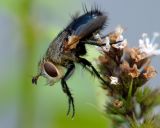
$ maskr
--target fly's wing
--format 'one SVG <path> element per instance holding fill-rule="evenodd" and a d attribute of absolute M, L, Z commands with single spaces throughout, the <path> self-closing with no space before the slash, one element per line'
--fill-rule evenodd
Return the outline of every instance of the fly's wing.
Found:
<path fill-rule="evenodd" d="M 83 40 L 87 38 L 88 39 L 93 36 L 93 32 L 94 33 L 97 31 L 101 30 L 104 26 L 107 20 L 107 16 L 102 13 L 101 11 L 97 10 L 92 10 L 89 12 L 87 12 L 83 15 L 79 17 L 74 19 L 66 29 L 66 31 L 70 32 L 70 38 L 69 36 L 67 45 L 68 49 L 71 49 L 76 48 L 76 47 L 80 40 Z"/>
<path fill-rule="evenodd" d="M 82 39 L 93 36 L 93 33 L 101 29 L 103 26 L 106 20 L 106 16 L 98 16 L 97 18 L 93 19 L 92 19 L 86 23 L 79 26 L 76 30 L 76 31 L 73 32 L 73 35 L 77 35 L 78 36 Z"/>

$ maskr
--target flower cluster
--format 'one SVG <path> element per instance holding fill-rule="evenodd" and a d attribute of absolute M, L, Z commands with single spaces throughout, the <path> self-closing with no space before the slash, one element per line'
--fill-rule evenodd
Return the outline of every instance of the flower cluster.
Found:
<path fill-rule="evenodd" d="M 153 38 L 151 42 L 147 35 L 148 34 L 142 34 L 142 39 L 139 40 L 139 47 L 137 48 L 130 48 L 126 45 L 128 44 L 127 40 L 123 38 L 123 28 L 119 27 L 114 31 L 115 32 L 110 33 L 105 37 L 102 40 L 99 35 L 98 39 L 102 42 L 106 44 L 105 46 L 98 48 L 100 47 L 96 48 L 103 54 L 98 58 L 98 65 L 104 78 L 108 79 L 109 78 L 111 84 L 118 84 L 122 85 L 126 84 L 127 80 L 129 83 L 133 78 L 135 83 L 139 83 L 141 80 L 141 82 L 140 86 L 147 82 L 148 80 L 156 75 L 156 71 L 153 66 L 150 65 L 151 59 L 152 56 L 160 54 L 160 49 L 157 50 L 158 45 L 157 44 L 153 44 L 155 39 L 158 35 L 158 33 L 155 33 Z M 125 91 L 124 88 L 123 91 Z"/>
<path fill-rule="evenodd" d="M 110 96 L 111 102 L 107 103 L 106 108 L 107 113 L 114 114 L 112 115 L 118 114 L 126 120 L 129 120 L 129 118 L 134 119 L 142 119 L 143 117 L 144 123 L 146 118 L 143 116 L 145 112 L 147 113 L 148 109 L 150 108 L 151 104 L 148 107 L 141 102 L 139 102 L 139 96 L 135 94 L 143 93 L 140 95 L 144 95 L 145 91 L 145 90 L 141 88 L 147 81 L 155 76 L 157 72 L 156 71 L 152 65 L 151 67 L 151 60 L 152 56 L 159 55 L 160 55 L 160 49 L 157 49 L 158 45 L 154 43 L 156 38 L 160 35 L 158 33 L 154 33 L 153 37 L 151 40 L 146 33 L 142 34 L 142 38 L 139 41 L 139 47 L 132 48 L 128 47 L 128 43 L 126 39 L 124 39 L 123 34 L 124 29 L 120 26 L 116 28 L 114 32 L 109 33 L 106 37 L 101 38 L 98 34 L 94 37 L 99 40 L 98 41 L 98 42 L 104 44 L 105 42 L 105 45 L 101 47 L 97 47 L 97 49 L 101 54 L 97 60 L 97 64 L 101 74 L 106 81 L 109 81 L 110 85 L 112 88 L 110 91 L 105 85 L 101 86 L 108 91 L 108 96 Z M 147 94 L 155 98 L 159 95 L 160 95 L 160 91 L 156 91 L 156 93 L 148 92 Z M 136 108 L 137 104 L 138 105 L 139 105 L 141 110 L 137 115 Z M 145 105 L 146 110 L 147 111 L 141 111 L 145 108 L 144 107 Z M 144 99 L 146 98 L 145 96 Z M 141 116 L 136 116 L 139 115 Z"/>

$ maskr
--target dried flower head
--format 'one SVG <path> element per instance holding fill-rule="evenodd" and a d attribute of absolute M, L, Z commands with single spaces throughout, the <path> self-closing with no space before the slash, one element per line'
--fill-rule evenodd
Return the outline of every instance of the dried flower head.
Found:
<path fill-rule="evenodd" d="M 113 106 L 116 108 L 121 108 L 123 105 L 123 101 L 117 99 L 113 101 Z"/>
<path fill-rule="evenodd" d="M 106 44 L 106 45 L 101 47 L 97 47 L 98 50 L 103 53 L 104 51 L 104 53 L 108 53 L 111 49 L 112 48 L 118 49 L 120 50 L 124 49 L 127 45 L 127 40 L 123 38 L 123 34 L 122 36 L 124 30 L 123 29 L 121 26 L 118 26 L 115 30 L 115 31 L 110 33 L 105 37 L 102 39 L 99 34 L 94 35 L 94 38 L 98 40 L 96 41 L 99 42 L 101 44 Z"/>
<path fill-rule="evenodd" d="M 139 69 L 138 69 L 136 64 L 133 65 L 133 67 L 130 67 L 129 63 L 126 61 L 124 61 L 120 66 L 120 72 L 122 72 L 122 75 L 127 76 L 132 76 L 130 77 L 135 78 L 139 76 L 140 74 L 140 73 Z"/>
<path fill-rule="evenodd" d="M 125 52 L 126 52 L 126 53 L 129 57 L 130 61 L 136 62 L 136 63 L 141 61 L 142 60 L 146 57 L 146 54 L 140 52 L 139 48 L 127 48 Z"/>
<path fill-rule="evenodd" d="M 144 69 L 144 71 L 143 76 L 147 79 L 154 77 L 156 74 L 157 73 L 154 67 L 152 66 L 146 66 Z"/>
<path fill-rule="evenodd" d="M 108 34 L 111 44 L 113 44 L 114 43 L 123 41 L 124 39 L 122 33 L 123 35 L 124 29 L 120 26 L 118 26 L 115 30 L 114 32 L 109 33 L 109 36 Z"/>
<path fill-rule="evenodd" d="M 109 52 L 111 46 L 110 45 L 109 37 L 106 37 L 102 39 L 99 34 L 98 34 L 94 36 L 94 38 L 99 40 L 97 42 L 100 44 L 105 44 L 105 46 L 100 47 L 96 46 L 97 50 L 101 52 L 101 53 L 105 52 Z"/>
<path fill-rule="evenodd" d="M 122 65 L 121 63 L 120 65 L 120 69 L 122 73 L 128 73 L 130 69 L 129 63 L 127 61 L 123 61 Z"/>
<path fill-rule="evenodd" d="M 140 71 L 137 69 L 137 65 L 135 63 L 132 68 L 129 69 L 129 71 L 128 75 L 129 75 L 133 78 L 135 78 L 139 76 L 140 75 Z"/>
<path fill-rule="evenodd" d="M 109 37 L 105 37 L 103 40 L 103 43 L 107 44 L 106 45 L 102 47 L 102 50 L 105 52 L 109 52 L 111 46 L 110 45 Z"/>
<path fill-rule="evenodd" d="M 117 49 L 122 50 L 127 46 L 127 40 L 126 39 L 122 41 L 115 44 L 112 44 L 112 48 L 113 47 Z"/>

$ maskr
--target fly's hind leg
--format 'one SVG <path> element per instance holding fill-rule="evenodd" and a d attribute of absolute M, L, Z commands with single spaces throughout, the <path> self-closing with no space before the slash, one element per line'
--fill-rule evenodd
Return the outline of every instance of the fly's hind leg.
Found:
<path fill-rule="evenodd" d="M 111 86 L 110 86 L 110 83 L 107 81 L 104 80 L 100 75 L 99 73 L 92 64 L 91 62 L 84 58 L 79 57 L 78 62 L 91 73 L 93 74 L 94 73 L 105 85 L 108 86 L 108 88 L 112 90 Z M 88 69 L 88 67 L 91 68 L 92 72 Z M 87 66 L 89 66 L 87 67 Z"/>

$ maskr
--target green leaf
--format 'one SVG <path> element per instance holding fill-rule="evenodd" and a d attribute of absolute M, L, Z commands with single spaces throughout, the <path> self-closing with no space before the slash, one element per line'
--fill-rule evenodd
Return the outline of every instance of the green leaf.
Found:
<path fill-rule="evenodd" d="M 130 124 L 130 128 L 158 128 L 156 125 L 156 124 L 153 118 L 151 119 L 146 120 L 142 123 L 139 122 L 135 119 L 129 119 Z"/>
<path fill-rule="evenodd" d="M 136 99 L 138 103 L 144 102 L 143 101 L 147 98 L 145 97 L 149 97 L 147 96 L 151 93 L 151 89 L 148 87 L 144 87 L 146 88 L 138 88 L 138 89 L 135 96 L 136 96 Z"/>

